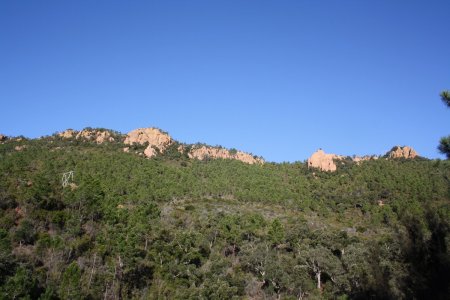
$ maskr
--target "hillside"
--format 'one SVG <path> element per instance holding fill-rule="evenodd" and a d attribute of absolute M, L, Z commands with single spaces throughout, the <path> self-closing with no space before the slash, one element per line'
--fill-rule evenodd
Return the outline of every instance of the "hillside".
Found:
<path fill-rule="evenodd" d="M 334 172 L 321 171 L 301 162 L 276 164 L 238 150 L 204 145 L 184 145 L 157 129 L 139 131 L 126 135 L 110 130 L 89 128 L 79 132 L 67 131 L 38 139 L 1 137 L 0 149 L 0 299 L 323 299 L 446 299 L 450 293 L 450 161 L 427 160 L 419 156 L 409 159 L 395 156 L 377 159 L 357 160 L 341 157 Z M 74 172 L 62 183 L 63 175 Z"/>

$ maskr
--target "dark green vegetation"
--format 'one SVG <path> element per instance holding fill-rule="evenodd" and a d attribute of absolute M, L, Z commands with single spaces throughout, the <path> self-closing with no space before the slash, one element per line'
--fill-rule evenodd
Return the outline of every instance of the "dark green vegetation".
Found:
<path fill-rule="evenodd" d="M 450 264 L 449 246 L 450 202 L 450 161 L 410 160 L 384 160 L 368 161 L 358 165 L 347 162 L 333 174 L 309 170 L 304 163 L 251 165 L 229 160 L 192 161 L 174 151 L 150 160 L 122 151 L 122 143 L 98 144 L 49 137 L 39 140 L 8 141 L 0 146 L 0 299 L 322 299 L 447 299 L 449 294 Z M 63 188 L 61 182 L 62 173 L 74 170 L 73 184 Z M 26 148 L 17 152 L 14 147 L 25 144 Z"/>

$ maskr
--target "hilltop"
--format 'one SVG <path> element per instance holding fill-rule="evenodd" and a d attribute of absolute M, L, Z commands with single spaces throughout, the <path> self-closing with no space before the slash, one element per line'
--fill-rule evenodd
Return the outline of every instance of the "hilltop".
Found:
<path fill-rule="evenodd" d="M 125 134 L 106 129 L 86 128 L 82 130 L 67 130 L 37 139 L 0 136 L 0 298 L 63 299 L 371 299 L 445 299 L 448 294 L 450 271 L 449 237 L 450 225 L 450 161 L 424 159 L 410 148 L 396 146 L 386 154 L 360 158 L 331 154 L 331 161 L 337 167 L 331 172 L 314 166 L 312 161 L 291 163 L 271 163 L 238 150 L 200 144 L 189 145 L 174 140 L 168 133 L 156 128 L 140 128 Z M 330 155 L 322 151 L 318 156 L 327 159 Z"/>

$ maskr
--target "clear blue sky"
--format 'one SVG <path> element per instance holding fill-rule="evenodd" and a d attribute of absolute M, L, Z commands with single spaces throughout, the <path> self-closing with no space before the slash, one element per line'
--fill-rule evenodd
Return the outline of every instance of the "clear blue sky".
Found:
<path fill-rule="evenodd" d="M 202 142 L 245 150 L 277 162 L 303 160 L 319 147 L 329 152 L 345 155 L 382 154 L 395 145 L 412 145 L 421 155 L 431 158 L 444 158 L 435 150 L 440 137 L 450 134 L 450 111 L 440 101 L 439 92 L 450 87 L 450 1 L 381 0 L 220 1 L 78 1 L 0 1 L 0 133 L 33 137 L 48 135 L 67 128 L 104 127 L 126 132 L 139 127 L 159 126 L 181 142 Z"/>

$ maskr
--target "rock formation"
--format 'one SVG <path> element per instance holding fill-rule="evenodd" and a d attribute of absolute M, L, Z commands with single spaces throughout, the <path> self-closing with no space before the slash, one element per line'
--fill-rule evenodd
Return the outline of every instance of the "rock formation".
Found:
<path fill-rule="evenodd" d="M 139 128 L 128 133 L 125 139 L 124 143 L 130 145 L 135 144 L 144 145 L 148 143 L 148 145 L 144 152 L 146 157 L 154 157 L 157 153 L 155 146 L 162 154 L 174 141 L 168 134 L 163 132 L 159 129 L 155 128 Z"/>
<path fill-rule="evenodd" d="M 84 129 L 82 131 L 78 131 L 70 129 L 69 129 L 62 132 L 58 133 L 58 136 L 68 139 L 69 138 L 74 138 L 89 141 L 94 141 L 98 144 L 101 144 L 105 142 L 114 142 L 115 140 L 110 132 L 106 130 Z"/>
<path fill-rule="evenodd" d="M 0 141 L 6 141 L 8 138 L 6 135 L 0 134 Z"/>
<path fill-rule="evenodd" d="M 124 143 L 130 145 L 135 144 L 144 145 L 148 145 L 144 151 L 144 155 L 149 158 L 157 155 L 158 151 L 163 154 L 168 147 L 176 142 L 166 133 L 156 128 L 139 128 L 128 133 L 125 139 Z M 190 147 L 179 145 L 177 149 L 180 153 L 184 153 L 186 150 L 189 158 L 203 160 L 208 158 L 213 159 L 236 159 L 248 164 L 261 163 L 265 162 L 262 159 L 254 157 L 250 154 L 240 151 L 232 151 L 221 147 L 199 146 L 194 145 Z M 123 151 L 129 152 L 130 148 L 126 147 Z"/>
<path fill-rule="evenodd" d="M 15 149 L 17 151 L 21 151 L 27 148 L 27 145 L 18 145 L 20 146 L 15 146 L 14 150 Z"/>
<path fill-rule="evenodd" d="M 311 156 L 307 161 L 308 168 L 317 168 L 323 171 L 332 171 L 330 172 L 336 171 L 337 167 L 334 161 L 336 159 L 342 159 L 343 157 L 338 155 L 332 154 L 326 154 L 321 148 L 311 155 Z"/>
<path fill-rule="evenodd" d="M 84 139 L 90 141 L 94 141 L 99 144 L 106 142 L 113 142 L 114 138 L 112 137 L 110 132 L 108 131 L 90 130 L 84 129 L 77 134 L 76 138 L 79 139 Z"/>
<path fill-rule="evenodd" d="M 386 155 L 387 157 L 392 159 L 399 158 L 412 159 L 420 155 L 412 148 L 407 146 L 400 147 L 402 146 L 396 146 L 386 153 Z"/>
<path fill-rule="evenodd" d="M 252 156 L 251 154 L 236 150 L 237 151 L 232 151 L 224 148 L 204 146 L 196 147 L 195 146 L 189 151 L 188 155 L 190 158 L 194 158 L 202 160 L 209 158 L 214 159 L 234 159 L 239 160 L 245 163 L 251 164 L 260 163 L 264 163 L 263 159 Z"/>
<path fill-rule="evenodd" d="M 373 160 L 375 160 L 379 158 L 378 156 L 372 155 L 368 155 L 364 156 L 361 157 L 359 156 L 354 156 L 352 159 L 354 162 L 358 164 L 364 161 Z"/>
<path fill-rule="evenodd" d="M 320 148 L 319 150 L 312 154 L 310 158 L 307 161 L 308 168 L 315 168 L 319 169 L 323 171 L 329 171 L 334 172 L 337 168 L 336 161 L 342 161 L 344 164 L 344 159 L 352 161 L 358 165 L 364 161 L 375 160 L 379 158 L 379 156 L 372 155 L 348 157 L 343 156 L 334 154 L 327 154 Z M 385 157 L 389 159 L 402 158 L 408 159 L 412 159 L 419 156 L 417 152 L 413 148 L 406 146 L 401 147 L 399 146 L 394 146 L 390 151 L 386 153 Z"/>
<path fill-rule="evenodd" d="M 77 131 L 70 129 L 68 129 L 62 132 L 58 133 L 58 136 L 64 138 L 72 138 L 76 136 L 77 132 Z"/>

